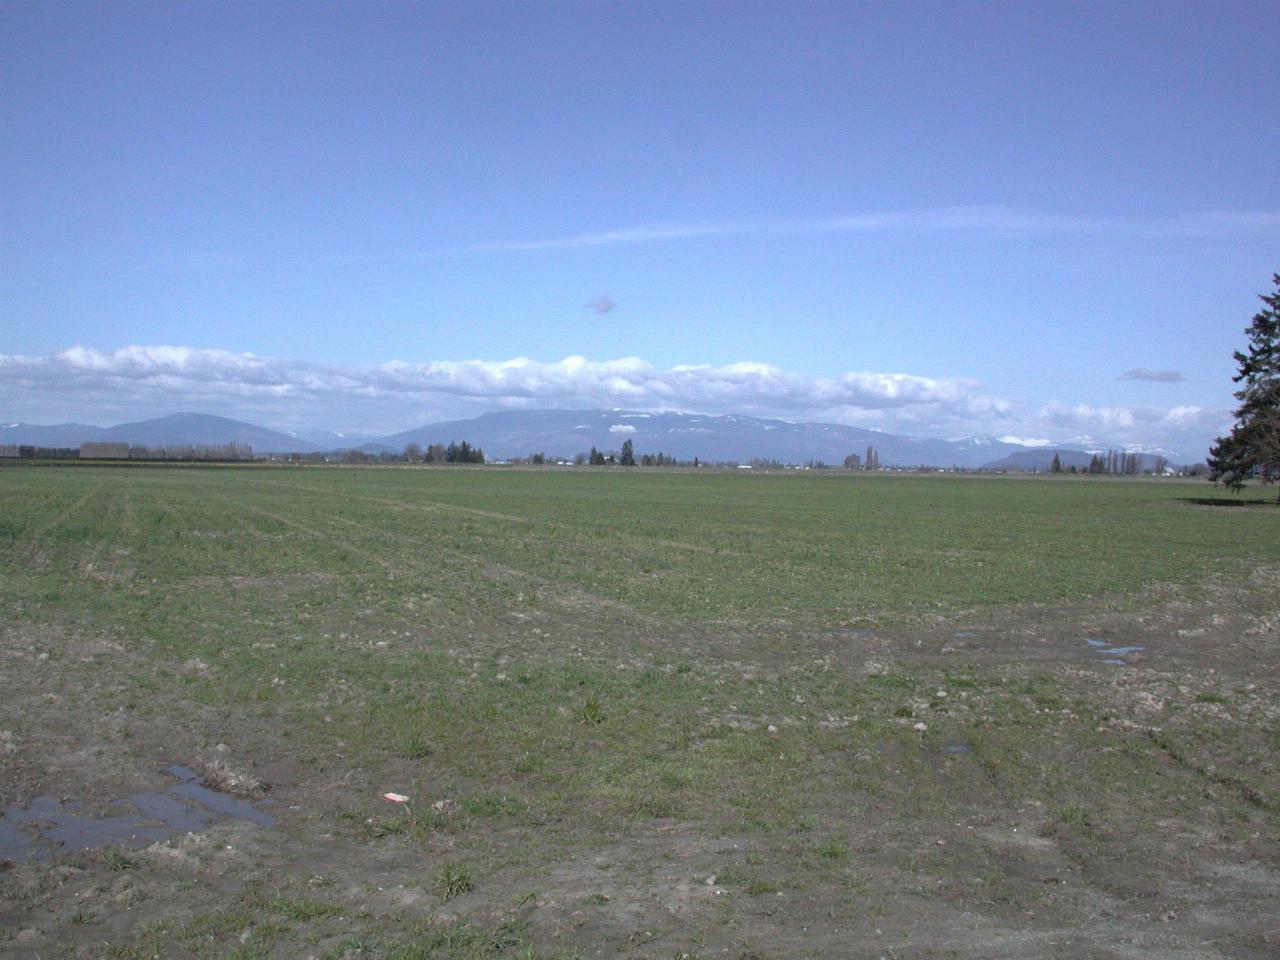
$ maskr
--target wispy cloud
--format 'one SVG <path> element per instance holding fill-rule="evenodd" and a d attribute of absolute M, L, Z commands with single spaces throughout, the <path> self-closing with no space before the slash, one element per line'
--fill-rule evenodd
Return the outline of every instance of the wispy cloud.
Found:
<path fill-rule="evenodd" d="M 1118 379 L 1163 383 L 1173 383 L 1185 381 L 1186 377 L 1183 372 L 1175 370 L 1152 370 L 1144 368 L 1136 368 L 1123 372 Z"/>
<path fill-rule="evenodd" d="M 471 251 L 533 251 L 687 239 L 717 235 L 734 234 L 746 232 L 743 222 L 723 222 L 719 223 L 684 223 L 647 225 L 580 233 L 566 236 L 540 239 L 482 242 L 469 245 L 463 249 Z"/>
<path fill-rule="evenodd" d="M 1280 232 L 1280 213 L 1260 211 L 1208 211 L 1142 219 L 1109 216 L 1066 214 L 992 206 L 956 206 L 805 218 L 763 218 L 640 225 L 535 239 L 490 241 L 472 244 L 463 249 L 471 251 L 535 251 L 674 241 L 721 236 L 800 237 L 825 234 L 926 233 L 983 232 L 1013 234 L 1050 234 L 1114 232 L 1160 237 L 1222 237 L 1243 233 Z"/>
<path fill-rule="evenodd" d="M 586 309 L 590 310 L 599 315 L 604 315 L 616 309 L 617 303 L 607 296 L 603 294 L 584 305 Z"/>

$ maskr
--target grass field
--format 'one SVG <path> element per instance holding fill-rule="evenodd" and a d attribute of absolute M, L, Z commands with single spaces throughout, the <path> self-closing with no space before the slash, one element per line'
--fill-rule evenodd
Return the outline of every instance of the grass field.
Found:
<path fill-rule="evenodd" d="M 1280 513 L 1263 490 L 1232 499 L 1203 484 L 1133 480 L 732 474 L 571 469 L 10 466 L 0 470 L 0 668 L 0 805 L 24 807 L 40 796 L 75 799 L 89 815 L 119 814 L 132 794 L 167 784 L 167 765 L 191 766 L 280 819 L 273 827 L 233 819 L 151 845 L 55 855 L 0 872 L 0 952 L 21 956 L 588 957 L 1276 956 L 1280 941 L 1273 905 L 1280 896 L 1280 712 L 1277 708 Z M 389 789 L 411 797 L 406 806 L 379 799 Z"/>

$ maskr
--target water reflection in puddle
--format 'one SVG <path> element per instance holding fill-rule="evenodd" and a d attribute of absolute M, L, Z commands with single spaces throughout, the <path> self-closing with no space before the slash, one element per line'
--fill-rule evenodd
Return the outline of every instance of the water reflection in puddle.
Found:
<path fill-rule="evenodd" d="M 1093 652 L 1103 655 L 1102 663 L 1110 665 L 1121 666 L 1130 665 L 1131 661 L 1123 658 L 1129 657 L 1146 649 L 1144 645 L 1113 646 L 1109 641 L 1084 637 L 1086 643 L 1093 648 Z"/>
<path fill-rule="evenodd" d="M 204 786 L 195 771 L 175 765 L 166 771 L 180 782 L 164 791 L 131 794 L 125 802 L 136 812 L 104 817 L 83 816 L 75 812 L 78 803 L 64 803 L 47 796 L 34 798 L 28 807 L 9 806 L 0 817 L 0 861 L 19 862 L 30 858 L 46 862 L 58 849 L 80 851 L 110 846 L 138 848 L 178 835 L 196 831 L 222 819 L 243 819 L 262 826 L 273 826 L 279 821 L 256 805 L 212 790 Z"/>

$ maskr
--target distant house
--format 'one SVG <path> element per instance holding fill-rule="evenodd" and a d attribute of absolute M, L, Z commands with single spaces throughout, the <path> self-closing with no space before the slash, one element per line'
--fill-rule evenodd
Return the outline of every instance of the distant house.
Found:
<path fill-rule="evenodd" d="M 80 459 L 129 459 L 130 453 L 129 443 L 121 442 L 84 442 L 80 448 Z"/>

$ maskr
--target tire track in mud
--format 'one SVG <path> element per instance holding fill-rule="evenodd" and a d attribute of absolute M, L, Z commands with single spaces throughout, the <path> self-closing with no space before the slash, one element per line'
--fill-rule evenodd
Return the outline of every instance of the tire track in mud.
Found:
<path fill-rule="evenodd" d="M 541 586 L 553 602 L 576 613 L 585 608 L 610 609 L 639 622 L 650 624 L 660 622 L 655 618 L 642 613 L 624 602 L 585 590 L 567 589 L 562 582 L 525 570 L 460 552 L 452 557 L 477 571 L 478 575 L 499 582 L 504 579 L 509 582 L 531 581 Z M 417 546 L 420 542 L 406 534 L 332 515 L 331 520 L 347 524 L 378 540 L 390 540 Z M 374 498 L 362 498 L 379 502 Z"/>
<path fill-rule="evenodd" d="M 545 527 L 559 531 L 571 529 L 555 521 L 463 506 L 434 500 L 423 500 L 411 502 L 374 497 L 366 494 L 355 494 L 271 480 L 260 480 L 259 483 L 287 489 L 367 501 L 400 510 L 432 512 L 456 512 L 499 521 Z M 668 547 L 711 556 L 724 556 L 753 561 L 760 559 L 744 552 L 669 539 L 635 535 L 609 530 L 610 538 L 629 540 L 643 545 Z"/>
<path fill-rule="evenodd" d="M 1210 770 L 1194 761 L 1177 748 L 1165 733 L 1149 728 L 1146 732 L 1148 737 L 1177 767 L 1197 775 L 1209 782 L 1222 787 L 1236 791 L 1248 803 L 1256 808 L 1267 811 L 1276 809 L 1276 802 L 1251 785 L 1237 778 Z"/>
<path fill-rule="evenodd" d="M 331 534 L 255 505 L 227 497 L 221 497 L 229 504 L 239 509 L 246 510 L 302 532 L 321 541 L 332 544 L 339 549 L 355 553 L 372 561 L 383 568 L 393 579 L 397 579 L 398 569 L 396 565 L 376 552 L 355 546 L 348 540 L 342 539 L 335 534 Z"/>
<path fill-rule="evenodd" d="M 361 500 L 397 510 L 441 514 L 458 513 L 497 521 L 522 524 L 562 533 L 599 532 L 596 527 L 576 528 L 556 521 L 467 507 L 434 500 L 425 500 L 410 502 L 332 490 L 320 487 L 254 477 L 252 482 L 289 491 L 300 491 L 351 500 Z M 820 575 L 827 567 L 825 560 L 802 559 L 754 554 L 679 540 L 628 533 L 624 530 L 608 529 L 607 536 L 612 540 L 630 543 L 644 549 L 669 548 L 711 558 L 724 557 L 756 568 L 766 564 L 775 570 L 785 570 L 789 579 L 804 580 Z M 636 613 L 647 622 L 660 623 L 655 617 Z M 618 604 L 622 601 L 599 599 L 602 604 Z M 635 611 L 624 603 L 619 609 Z M 587 597 L 597 598 L 597 595 L 586 593 Z"/>
<path fill-rule="evenodd" d="M 474 569 L 480 577 L 499 582 L 504 578 L 509 582 L 530 581 L 539 587 L 545 596 L 555 605 L 576 615 L 584 609 L 609 610 L 645 625 L 656 625 L 663 621 L 642 612 L 622 601 L 589 591 L 567 588 L 562 581 L 465 553 L 456 553 L 450 557 Z M 382 566 L 396 579 L 407 570 L 417 570 L 387 559 L 380 552 L 352 547 L 350 542 L 262 508 L 235 501 L 229 501 L 245 507 L 293 528 L 369 557 Z M 421 546 L 421 541 L 391 528 L 379 527 L 331 514 L 328 519 L 360 531 L 375 541 L 392 541 L 411 546 Z M 352 498 L 393 506 L 405 506 L 394 502 L 366 496 Z M 313 489 L 273 483 L 284 490 Z M 410 555 L 416 557 L 420 551 L 409 551 Z M 422 512 L 436 512 L 431 506 Z"/>
<path fill-rule="evenodd" d="M 41 541 L 45 534 L 59 526 L 83 507 L 99 493 L 105 481 L 99 479 L 84 495 L 66 506 L 31 534 L 31 546 L 25 554 L 26 559 L 34 566 L 45 567 L 50 559 L 47 552 L 41 547 Z M 21 551 L 14 551 L 20 557 L 24 555 Z"/>

